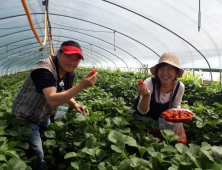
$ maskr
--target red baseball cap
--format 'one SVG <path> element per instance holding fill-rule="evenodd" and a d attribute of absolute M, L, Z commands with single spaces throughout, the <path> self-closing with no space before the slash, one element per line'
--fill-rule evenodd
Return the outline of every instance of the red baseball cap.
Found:
<path fill-rule="evenodd" d="M 73 46 L 62 46 L 60 49 L 66 54 L 79 54 L 80 57 L 83 61 L 84 59 L 82 55 L 82 51 L 78 48 Z"/>

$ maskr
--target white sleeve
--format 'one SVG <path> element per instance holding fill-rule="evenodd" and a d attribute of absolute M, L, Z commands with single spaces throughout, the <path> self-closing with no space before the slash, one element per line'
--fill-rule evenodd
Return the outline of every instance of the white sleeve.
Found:
<path fill-rule="evenodd" d="M 152 95 L 153 89 L 153 85 L 151 77 L 149 78 L 148 78 L 143 82 L 146 83 L 149 90 L 150 90 L 150 94 Z M 141 102 L 143 96 L 141 95 L 140 94 L 140 99 L 138 104 L 137 107 L 138 111 L 142 114 L 146 114 L 146 113 L 142 111 L 139 107 L 139 103 Z M 151 102 L 151 98 L 150 96 L 150 100 Z M 149 112 L 149 109 L 148 110 Z"/>
<path fill-rule="evenodd" d="M 171 108 L 175 108 L 181 105 L 182 98 L 184 93 L 185 87 L 183 83 L 181 82 L 180 81 L 180 86 L 178 90 L 177 95 L 175 97 L 174 101 L 172 103 Z"/>

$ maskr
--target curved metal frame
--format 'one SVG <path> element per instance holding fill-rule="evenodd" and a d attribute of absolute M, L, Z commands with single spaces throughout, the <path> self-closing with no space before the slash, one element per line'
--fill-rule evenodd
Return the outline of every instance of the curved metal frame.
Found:
<path fill-rule="evenodd" d="M 107 0 L 101 0 L 103 1 L 111 4 L 126 10 L 131 12 L 137 15 L 150 21 L 161 27 L 175 35 L 187 43 L 192 47 L 204 58 L 208 65 L 211 73 L 211 82 L 212 80 L 212 70 L 208 61 L 204 56 L 196 47 L 186 40 L 174 32 L 160 24 L 152 20 L 145 16 L 138 13 L 134 11 L 124 7 L 120 5 L 114 3 Z"/>
<path fill-rule="evenodd" d="M 209 63 L 202 53 L 199 50 L 186 40 L 177 34 L 167 28 L 152 20 L 138 13 L 136 13 L 136 12 L 126 8 L 119 5 L 106 0 L 101 0 L 103 1 L 119 7 L 123 9 L 127 10 L 131 12 L 148 20 L 167 30 L 180 38 L 191 46 L 204 58 L 208 65 L 211 73 L 211 81 L 212 79 L 212 70 Z M 71 18 L 83 21 L 100 26 L 106 28 L 110 30 L 112 30 L 112 29 L 109 28 L 92 22 L 77 18 L 69 16 L 56 14 L 52 13 L 48 13 L 51 15 L 55 15 L 65 17 Z M 137 40 L 134 39 L 122 33 L 115 30 L 112 31 L 114 31 L 131 39 L 137 42 L 146 47 L 152 51 L 157 55 L 160 57 L 157 53 L 148 47 Z M 0 19 L 0 20 L 12 18 L 16 17 L 25 16 L 25 14 L 21 14 L 21 15 L 12 16 L 1 18 Z M 37 14 L 41 14 L 41 15 L 45 13 L 31 13 L 35 15 Z"/>
<path fill-rule="evenodd" d="M 113 46 L 114 46 L 119 49 L 126 53 L 138 61 L 141 65 L 141 68 L 143 64 L 135 57 L 126 51 L 119 47 L 114 44 L 113 44 L 101 39 L 94 36 L 92 36 L 88 34 L 73 30 L 63 28 L 53 27 L 51 28 L 53 28 L 65 30 L 71 31 L 86 35 L 94 38 L 104 42 Z"/>
<path fill-rule="evenodd" d="M 128 66 L 121 58 L 109 51 L 103 48 L 93 44 L 77 39 L 73 38 L 72 39 L 82 42 L 92 45 L 105 51 L 109 53 L 110 53 L 118 58 L 122 61 L 123 61 L 123 62 L 126 66 L 128 69 Z M 61 36 L 57 35 L 58 37 L 69 38 L 71 37 L 69 37 Z M 60 40 L 59 42 L 61 42 Z"/>
<path fill-rule="evenodd" d="M 116 64 L 110 59 L 102 54 L 99 53 L 93 50 L 83 46 L 80 47 L 82 48 L 86 48 L 87 50 L 91 50 L 91 51 L 100 55 L 112 62 L 115 66 L 117 68 Z M 106 65 L 109 65 L 106 61 L 97 55 L 96 56 L 100 58 L 108 64 Z M 62 41 L 58 41 L 56 42 L 60 42 Z M 54 46 L 55 46 L 55 45 L 54 44 Z M 94 53 L 94 55 L 95 55 L 95 54 Z"/>

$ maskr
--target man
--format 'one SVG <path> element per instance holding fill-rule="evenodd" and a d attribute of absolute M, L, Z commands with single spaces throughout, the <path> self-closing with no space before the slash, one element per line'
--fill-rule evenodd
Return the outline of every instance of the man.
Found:
<path fill-rule="evenodd" d="M 82 58 L 83 61 L 83 58 L 80 45 L 76 42 L 72 41 L 67 41 L 62 43 L 60 50 L 57 51 L 57 56 L 51 56 L 47 59 L 39 61 L 31 70 L 30 74 L 27 77 L 18 93 L 15 98 L 13 103 L 12 112 L 17 118 L 27 121 L 34 133 L 29 137 L 29 150 L 30 156 L 38 155 L 38 169 L 42 169 L 46 166 L 46 162 L 43 160 L 44 154 L 40 133 L 44 133 L 47 129 L 50 123 L 50 114 L 55 111 L 56 111 L 58 106 L 66 102 L 72 107 L 76 109 L 79 113 L 83 111 L 84 107 L 77 104 L 73 97 L 86 88 L 93 86 L 96 80 L 97 72 L 93 75 L 89 73 L 83 77 L 79 84 L 73 87 L 74 71 L 78 66 Z M 88 113 L 88 109 L 86 112 Z"/>

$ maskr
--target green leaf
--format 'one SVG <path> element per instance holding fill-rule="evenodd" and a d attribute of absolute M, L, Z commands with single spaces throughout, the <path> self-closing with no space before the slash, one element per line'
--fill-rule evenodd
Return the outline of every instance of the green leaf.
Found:
<path fill-rule="evenodd" d="M 73 120 L 74 123 L 78 123 L 83 122 L 87 120 L 87 117 L 80 113 L 76 113 L 76 114 Z"/>
<path fill-rule="evenodd" d="M 136 140 L 134 138 L 124 135 L 121 133 L 114 130 L 112 131 L 108 134 L 108 140 L 116 144 L 119 143 L 123 143 L 127 144 L 131 146 L 137 146 Z"/>
<path fill-rule="evenodd" d="M 99 129 L 99 133 L 102 135 L 104 135 L 106 133 L 106 129 L 100 127 Z"/>
<path fill-rule="evenodd" d="M 59 148 L 60 153 L 61 152 L 65 149 L 68 148 L 69 145 L 67 143 L 63 143 Z"/>
<path fill-rule="evenodd" d="M 125 148 L 125 144 L 124 143 L 120 143 L 117 145 L 111 145 L 111 149 L 117 152 L 118 153 L 124 153 Z"/>
<path fill-rule="evenodd" d="M 0 142 L 3 141 L 5 141 L 6 143 L 7 137 L 0 137 Z"/>
<path fill-rule="evenodd" d="M 1 120 L 0 121 L 0 126 L 2 126 L 6 125 L 7 120 L 5 119 Z"/>
<path fill-rule="evenodd" d="M 213 165 L 213 167 L 209 170 L 221 170 L 222 169 L 222 165 Z"/>
<path fill-rule="evenodd" d="M 173 137 L 175 134 L 176 133 L 171 130 L 167 129 L 166 129 L 164 130 L 163 130 L 166 136 Z"/>
<path fill-rule="evenodd" d="M 191 154 L 195 156 L 199 156 L 200 146 L 193 144 L 189 144 L 189 150 L 191 153 Z"/>
<path fill-rule="evenodd" d="M 64 157 L 64 159 L 67 159 L 72 157 L 76 157 L 78 155 L 74 152 L 71 152 L 67 153 Z"/>
<path fill-rule="evenodd" d="M 175 169 L 175 166 L 178 170 L 179 168 L 179 166 L 182 161 L 183 157 L 180 155 L 176 155 L 176 156 L 170 159 L 171 166 L 172 165 Z"/>
<path fill-rule="evenodd" d="M 130 159 L 126 159 L 124 160 L 121 162 L 120 162 L 118 170 L 130 170 L 131 168 L 130 163 L 131 165 L 131 160 Z"/>
<path fill-rule="evenodd" d="M 130 166 L 136 168 L 134 167 L 138 167 L 142 165 L 143 165 L 151 167 L 151 166 L 148 161 L 145 160 L 140 158 L 134 157 L 130 159 L 132 160 L 131 161 Z"/>
<path fill-rule="evenodd" d="M 171 145 L 167 145 L 167 146 L 161 149 L 161 152 L 170 152 L 177 153 L 177 151 L 175 147 Z"/>
<path fill-rule="evenodd" d="M 10 117 L 12 118 L 8 121 L 11 123 L 12 127 L 13 126 L 17 124 L 18 120 L 17 118 L 13 116 L 14 117 Z"/>
<path fill-rule="evenodd" d="M 185 145 L 181 143 L 179 143 L 175 145 L 175 148 L 179 151 L 181 155 L 185 155 L 188 149 L 189 148 Z"/>
<path fill-rule="evenodd" d="M 75 169 L 79 169 L 79 167 L 83 161 L 83 159 L 82 158 L 78 158 L 73 162 L 71 162 L 71 166 L 75 168 Z"/>
<path fill-rule="evenodd" d="M 55 123 L 57 126 L 58 127 L 65 125 L 65 124 L 62 120 L 58 119 L 60 120 L 56 120 Z M 55 128 L 55 127 L 54 126 L 54 128 Z"/>
<path fill-rule="evenodd" d="M 16 151 L 10 150 L 6 151 L 5 151 L 4 155 L 7 155 L 12 157 L 19 158 L 19 157 Z"/>
<path fill-rule="evenodd" d="M 206 121 L 203 123 L 208 124 L 213 127 L 214 127 L 218 124 L 216 122 L 212 121 Z"/>
<path fill-rule="evenodd" d="M 217 160 L 222 160 L 222 147 L 215 146 L 214 145 L 211 149 L 212 154 L 215 158 Z"/>
<path fill-rule="evenodd" d="M 94 134 L 95 134 L 95 130 L 94 127 L 93 127 L 91 125 L 87 126 L 84 130 L 84 133 L 87 134 L 87 133 Z"/>
<path fill-rule="evenodd" d="M 8 147 L 5 141 L 1 141 L 0 144 L 0 153 L 3 153 L 8 150 Z"/>
<path fill-rule="evenodd" d="M 54 164 L 55 160 L 54 156 L 52 155 L 46 155 L 45 157 L 44 155 L 44 160 L 48 162 L 50 162 Z"/>
<path fill-rule="evenodd" d="M 29 143 L 27 142 L 19 142 L 14 146 L 24 149 L 29 149 Z"/>
<path fill-rule="evenodd" d="M 96 155 L 97 161 L 100 161 L 105 155 L 105 151 L 101 149 L 97 149 L 99 150 L 96 150 Z"/>
<path fill-rule="evenodd" d="M 89 163 L 84 163 L 80 165 L 80 170 L 90 170 L 90 166 Z"/>
<path fill-rule="evenodd" d="M 45 136 L 48 138 L 56 138 L 56 134 L 54 130 L 48 130 L 45 132 Z"/>
<path fill-rule="evenodd" d="M 205 148 L 201 149 L 203 148 L 200 149 L 203 154 L 208 157 L 208 159 L 214 162 L 214 158 L 212 156 L 209 151 L 205 150 Z"/>
<path fill-rule="evenodd" d="M 7 161 L 7 160 L 5 156 L 1 154 L 0 155 L 0 161 L 8 162 Z"/>
<path fill-rule="evenodd" d="M 98 149 L 95 148 L 91 149 L 85 148 L 84 147 L 81 151 L 90 155 L 94 157 L 95 159 L 96 150 Z"/>
<path fill-rule="evenodd" d="M 21 134 L 29 137 L 33 132 L 30 126 L 28 125 L 20 127 L 19 126 L 18 132 Z"/>
<path fill-rule="evenodd" d="M 196 122 L 196 126 L 199 128 L 203 128 L 206 124 L 198 120 Z"/>
<path fill-rule="evenodd" d="M 7 170 L 25 170 L 27 167 L 26 163 L 20 159 L 18 158 L 12 158 L 8 161 L 7 166 Z"/>
<path fill-rule="evenodd" d="M 190 158 L 195 164 L 197 167 L 202 169 L 203 167 L 203 165 L 201 161 L 192 155 L 191 150 L 193 149 L 189 148 L 187 152 L 187 154 Z"/>
<path fill-rule="evenodd" d="M 163 168 L 161 165 L 161 164 L 158 159 L 159 158 L 152 157 L 151 160 L 152 169 L 157 170 L 162 170 Z"/>
<path fill-rule="evenodd" d="M 54 139 L 50 140 L 52 139 L 49 139 L 45 141 L 44 144 L 45 145 L 49 147 L 50 146 L 55 146 L 56 145 L 56 141 Z"/>
<path fill-rule="evenodd" d="M 1 126 L 0 129 L 0 136 L 5 135 L 7 134 L 4 129 L 8 126 Z"/>
<path fill-rule="evenodd" d="M 12 136 L 18 136 L 19 134 L 17 131 L 8 129 L 6 130 L 5 131 L 5 132 Z"/>
<path fill-rule="evenodd" d="M 98 164 L 98 169 L 101 170 L 107 170 L 105 164 L 106 166 L 105 162 L 102 162 Z"/>

